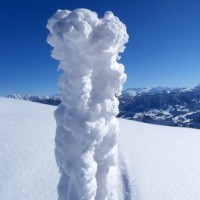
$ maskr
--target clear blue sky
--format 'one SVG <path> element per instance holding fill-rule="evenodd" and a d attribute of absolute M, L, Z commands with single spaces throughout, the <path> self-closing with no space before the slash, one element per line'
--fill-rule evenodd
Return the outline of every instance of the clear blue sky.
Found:
<path fill-rule="evenodd" d="M 0 82 L 0 97 L 10 93 L 42 95 L 53 94 L 57 92 L 57 81 L 59 74 L 56 70 L 58 63 L 50 57 L 50 47 L 46 42 L 46 38 L 48 34 L 46 27 L 47 19 L 58 9 L 66 9 L 87 8 L 96 11 L 101 17 L 105 11 L 110 10 L 122 20 L 127 26 L 130 39 L 125 52 L 122 56 L 121 62 L 125 64 L 128 80 L 124 87 L 163 86 L 193 86 L 200 83 L 200 0 L 95 0 L 37 0 L 33 1 L 23 0 L 0 0 Z"/>

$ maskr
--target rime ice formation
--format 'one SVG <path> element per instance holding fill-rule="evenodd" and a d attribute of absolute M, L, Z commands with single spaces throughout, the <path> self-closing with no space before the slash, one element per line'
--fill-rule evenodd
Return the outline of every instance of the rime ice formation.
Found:
<path fill-rule="evenodd" d="M 117 55 L 124 50 L 124 44 L 128 42 L 128 37 L 125 25 L 111 12 L 106 12 L 103 18 L 98 18 L 96 13 L 86 9 L 78 9 L 73 11 L 63 10 L 58 10 L 48 21 L 47 27 L 50 33 L 47 39 L 48 43 L 53 47 L 52 57 L 60 61 L 59 68 L 64 71 L 59 80 L 59 91 L 62 102 L 55 112 L 55 116 L 57 124 L 56 136 L 55 141 L 56 145 L 55 152 L 57 164 L 60 170 L 61 175 L 58 187 L 59 200 L 115 200 L 119 199 L 117 192 L 118 182 L 117 177 L 118 173 L 117 162 L 117 138 L 119 131 L 118 123 L 115 117 L 118 113 L 118 99 L 115 97 L 121 94 L 122 86 L 126 79 L 123 65 L 117 62 L 121 58 Z"/>

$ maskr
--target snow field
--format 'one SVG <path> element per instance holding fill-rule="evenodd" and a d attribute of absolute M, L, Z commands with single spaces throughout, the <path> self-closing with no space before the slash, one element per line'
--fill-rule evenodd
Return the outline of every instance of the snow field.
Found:
<path fill-rule="evenodd" d="M 56 126 L 54 121 L 53 112 L 55 107 L 25 101 L 0 98 L 0 173 L 0 200 L 55 200 L 58 198 L 56 189 L 59 178 L 58 170 L 56 165 L 54 153 L 54 134 Z"/>
<path fill-rule="evenodd" d="M 200 200 L 200 129 L 181 128 L 153 125 L 137 122 L 119 119 L 120 133 L 118 140 L 119 162 L 119 168 L 122 176 L 116 177 L 116 172 L 110 175 L 109 179 L 113 178 L 123 183 L 118 191 L 119 198 L 123 197 L 128 200 Z M 56 187 L 57 187 L 59 176 L 54 155 L 54 146 L 55 130 L 56 126 L 53 114 L 56 107 L 35 103 L 18 100 L 4 98 L 0 98 L 0 196 L 0 200 L 58 200 Z"/>

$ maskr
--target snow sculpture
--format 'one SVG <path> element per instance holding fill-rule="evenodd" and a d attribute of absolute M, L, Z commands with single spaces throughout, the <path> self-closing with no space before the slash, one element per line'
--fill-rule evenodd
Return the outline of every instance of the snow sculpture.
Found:
<path fill-rule="evenodd" d="M 118 100 L 116 96 L 121 94 L 122 86 L 126 79 L 123 65 L 118 63 L 119 58 L 118 54 L 124 51 L 124 44 L 128 41 L 128 37 L 125 25 L 116 17 L 110 12 L 106 12 L 102 19 L 98 18 L 96 13 L 86 9 L 77 9 L 73 11 L 63 10 L 58 10 L 48 21 L 47 27 L 50 33 L 47 39 L 48 43 L 53 47 L 52 57 L 60 61 L 59 68 L 64 71 L 59 80 L 59 91 L 62 103 L 59 106 L 55 113 L 57 125 L 55 144 L 56 144 L 55 153 L 56 159 L 61 175 L 58 187 L 59 200 L 118 200 L 117 187 L 117 136 L 119 131 L 118 122 L 115 117 L 118 113 Z"/>

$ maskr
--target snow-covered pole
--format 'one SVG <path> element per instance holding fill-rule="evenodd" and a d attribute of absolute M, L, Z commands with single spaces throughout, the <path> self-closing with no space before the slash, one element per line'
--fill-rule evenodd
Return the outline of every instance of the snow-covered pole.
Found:
<path fill-rule="evenodd" d="M 56 159 L 61 175 L 58 187 L 59 200 L 115 200 L 119 199 L 117 193 L 117 140 L 117 136 L 119 131 L 118 122 L 115 116 L 118 114 L 118 100 L 116 96 L 121 94 L 122 86 L 126 79 L 123 65 L 118 63 L 119 58 L 118 54 L 124 51 L 124 44 L 128 41 L 128 37 L 125 25 L 116 17 L 110 12 L 106 12 L 102 19 L 98 18 L 96 13 L 86 9 L 78 9 L 73 11 L 63 10 L 58 10 L 48 21 L 47 27 L 50 33 L 47 39 L 48 43 L 53 47 L 52 57 L 60 61 L 59 68 L 64 71 L 59 80 L 59 93 L 62 102 L 55 112 L 55 116 L 57 124 L 56 136 L 55 141 L 56 145 L 55 152 Z"/>

